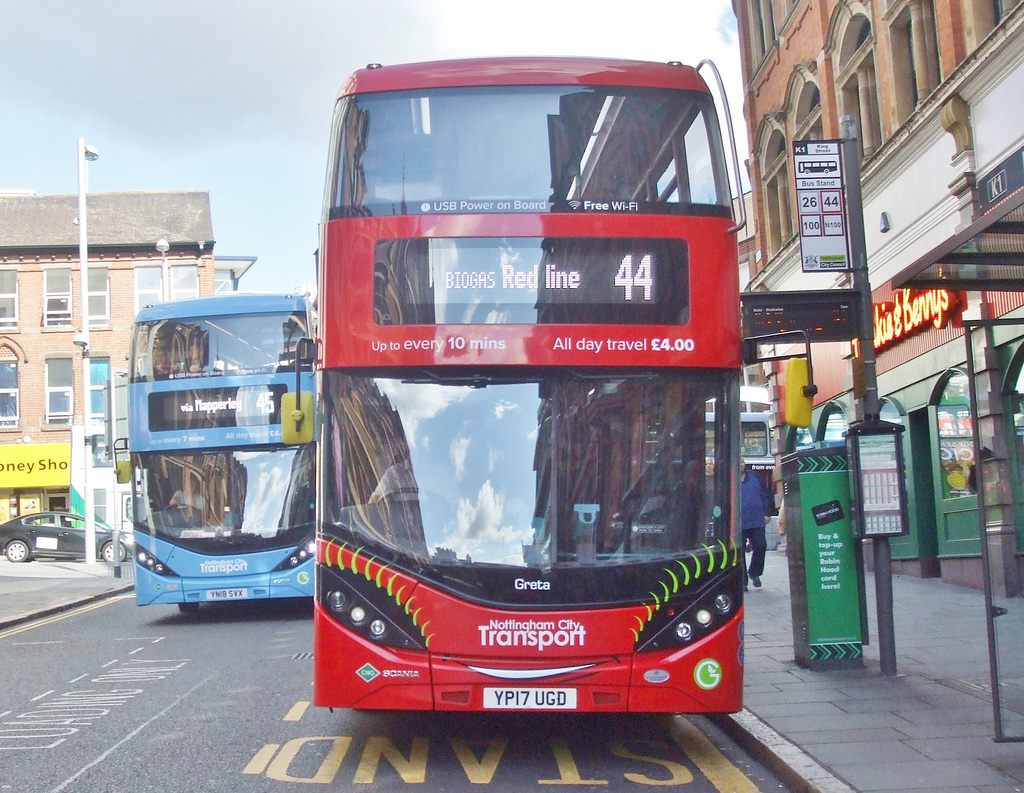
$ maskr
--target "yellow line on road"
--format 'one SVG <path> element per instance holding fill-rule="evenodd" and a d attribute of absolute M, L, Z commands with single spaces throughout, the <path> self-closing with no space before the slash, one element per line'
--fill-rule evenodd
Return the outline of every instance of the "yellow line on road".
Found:
<path fill-rule="evenodd" d="M 759 793 L 757 786 L 752 782 L 717 749 L 706 736 L 684 717 L 671 717 L 669 728 L 673 738 L 684 752 L 720 793 Z"/>
<path fill-rule="evenodd" d="M 116 600 L 112 598 L 94 602 L 68 611 L 45 618 L 28 622 L 11 628 L 5 631 L 0 631 L 0 639 L 6 638 L 23 632 L 57 622 L 72 616 L 94 610 L 113 602 Z"/>

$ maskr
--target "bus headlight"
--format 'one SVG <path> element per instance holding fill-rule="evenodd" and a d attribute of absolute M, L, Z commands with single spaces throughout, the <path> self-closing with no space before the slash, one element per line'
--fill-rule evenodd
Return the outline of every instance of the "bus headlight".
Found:
<path fill-rule="evenodd" d="M 360 625 L 366 621 L 367 614 L 364 608 L 360 606 L 354 606 L 349 613 L 349 618 L 354 625 Z"/>
<path fill-rule="evenodd" d="M 725 594 L 719 594 L 714 601 L 714 605 L 719 614 L 725 615 L 728 614 L 732 607 L 732 602 L 730 597 Z"/>
<path fill-rule="evenodd" d="M 140 549 L 136 553 L 136 559 L 139 565 L 152 572 L 160 576 L 175 577 L 179 575 L 169 567 L 164 564 L 156 557 L 152 554 L 144 550 Z"/>
<path fill-rule="evenodd" d="M 338 590 L 334 590 L 328 593 L 326 600 L 327 605 L 330 610 L 336 613 L 342 612 L 346 604 L 347 600 L 345 593 Z"/>
<path fill-rule="evenodd" d="M 676 635 L 681 641 L 689 642 L 693 635 L 693 627 L 687 622 L 681 622 L 677 624 L 675 631 Z"/>
<path fill-rule="evenodd" d="M 703 608 L 696 611 L 696 619 L 699 624 L 706 627 L 712 622 L 712 613 L 708 610 Z"/>
<path fill-rule="evenodd" d="M 380 619 L 374 619 L 369 626 L 369 631 L 372 637 L 373 638 L 378 640 L 382 638 L 386 632 L 386 625 L 384 621 Z"/>

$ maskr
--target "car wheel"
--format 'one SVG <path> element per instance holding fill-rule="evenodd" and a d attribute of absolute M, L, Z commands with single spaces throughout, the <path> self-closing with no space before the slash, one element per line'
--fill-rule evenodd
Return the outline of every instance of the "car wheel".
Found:
<path fill-rule="evenodd" d="M 5 555 L 8 560 L 15 563 L 26 562 L 30 560 L 30 548 L 24 541 L 16 539 L 10 542 L 5 549 Z"/>
<path fill-rule="evenodd" d="M 106 542 L 101 549 L 101 557 L 105 563 L 115 563 L 115 551 L 113 542 Z"/>

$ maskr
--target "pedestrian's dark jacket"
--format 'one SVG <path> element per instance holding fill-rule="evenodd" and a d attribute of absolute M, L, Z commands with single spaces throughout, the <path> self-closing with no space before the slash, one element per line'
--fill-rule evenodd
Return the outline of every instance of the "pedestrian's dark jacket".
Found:
<path fill-rule="evenodd" d="M 741 485 L 741 507 L 742 529 L 765 528 L 765 517 L 771 514 L 772 506 L 768 492 L 761 479 L 754 471 L 748 471 L 745 475 Z"/>

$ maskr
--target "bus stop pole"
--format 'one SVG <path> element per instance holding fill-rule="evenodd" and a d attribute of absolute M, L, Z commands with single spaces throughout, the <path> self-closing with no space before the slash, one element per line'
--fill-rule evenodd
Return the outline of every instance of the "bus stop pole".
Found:
<path fill-rule="evenodd" d="M 841 148 L 846 194 L 850 253 L 852 264 L 853 287 L 860 299 L 859 354 L 863 363 L 864 380 L 863 419 L 866 424 L 878 421 L 880 409 L 873 339 L 873 320 L 872 297 L 868 271 L 862 199 L 857 120 L 852 114 L 840 118 Z M 877 624 L 881 672 L 882 676 L 895 676 L 897 672 L 894 630 L 891 552 L 888 537 L 873 537 Z"/>

